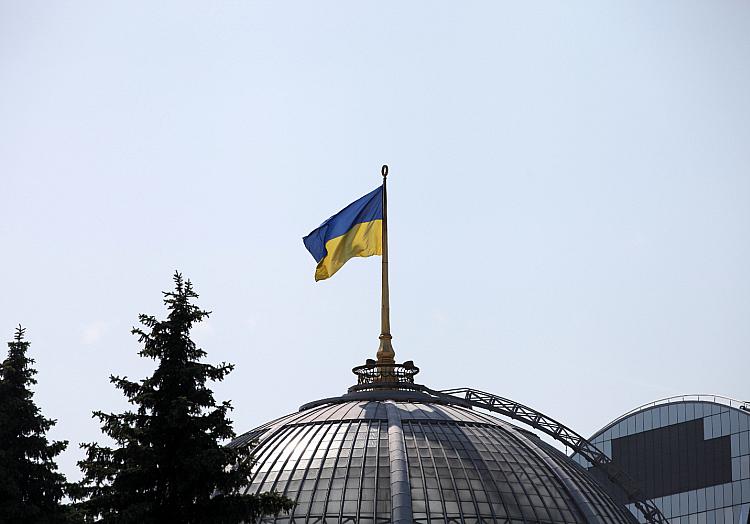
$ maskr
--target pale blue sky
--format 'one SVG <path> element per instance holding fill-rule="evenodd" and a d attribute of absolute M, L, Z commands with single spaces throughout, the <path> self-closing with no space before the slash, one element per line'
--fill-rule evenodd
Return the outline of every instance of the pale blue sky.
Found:
<path fill-rule="evenodd" d="M 193 280 L 212 319 L 195 333 L 212 361 L 232 360 L 238 369 L 216 388 L 219 398 L 233 399 L 235 427 L 239 433 L 317 398 L 342 394 L 354 380 L 348 369 L 375 355 L 379 325 L 379 258 L 354 260 L 329 281 L 314 283 L 314 262 L 300 240 L 326 217 L 378 185 L 380 165 L 388 162 L 393 335 L 398 359 L 412 359 L 422 367 L 421 381 L 435 388 L 472 386 L 528 403 L 587 435 L 635 405 L 673 394 L 707 392 L 748 399 L 750 327 L 750 3 L 722 1 L 606 2 L 46 2 L 0 0 L 0 246 L 0 334 L 8 341 L 17 322 L 26 325 L 39 372 L 36 399 L 47 415 L 60 420 L 52 435 L 72 441 L 59 463 L 70 478 L 77 478 L 78 442 L 102 439 L 91 410 L 122 411 L 124 399 L 108 382 L 110 372 L 140 379 L 151 371 L 129 330 L 141 312 L 163 315 L 160 291 L 169 288 L 175 268 Z"/>

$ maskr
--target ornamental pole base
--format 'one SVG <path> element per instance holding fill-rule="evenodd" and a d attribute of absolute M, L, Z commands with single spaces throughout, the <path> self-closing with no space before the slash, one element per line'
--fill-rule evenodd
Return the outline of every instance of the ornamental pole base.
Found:
<path fill-rule="evenodd" d="M 392 336 L 389 334 L 382 334 L 379 336 L 380 342 L 379 348 L 377 352 L 377 362 L 381 364 L 395 364 L 395 352 L 392 346 L 391 342 Z"/>

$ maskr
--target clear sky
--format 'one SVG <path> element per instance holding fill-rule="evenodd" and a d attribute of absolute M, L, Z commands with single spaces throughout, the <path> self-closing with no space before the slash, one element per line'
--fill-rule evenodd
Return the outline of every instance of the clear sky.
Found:
<path fill-rule="evenodd" d="M 342 394 L 355 380 L 348 369 L 375 355 L 379 330 L 379 258 L 353 260 L 329 281 L 314 283 L 314 262 L 300 239 L 328 216 L 380 184 L 380 164 L 389 163 L 392 327 L 398 360 L 412 359 L 422 368 L 421 381 L 435 388 L 469 386 L 501 394 L 539 409 L 587 435 L 634 406 L 669 395 L 706 392 L 748 399 L 750 311 L 750 3 L 741 1 L 585 2 L 49 2 L 0 0 L 0 335 L 9 341 L 18 322 L 25 324 L 39 372 L 35 398 L 46 415 L 60 420 L 52 435 L 72 442 L 59 461 L 64 472 L 77 479 L 78 442 L 102 440 L 91 410 L 122 411 L 127 404 L 107 380 L 110 372 L 142 379 L 154 366 L 136 355 L 139 345 L 129 331 L 140 313 L 165 314 L 160 298 L 176 268 L 192 279 L 211 318 L 194 333 L 212 361 L 236 362 L 236 371 L 215 388 L 219 399 L 232 399 L 238 434 L 314 399 Z"/>

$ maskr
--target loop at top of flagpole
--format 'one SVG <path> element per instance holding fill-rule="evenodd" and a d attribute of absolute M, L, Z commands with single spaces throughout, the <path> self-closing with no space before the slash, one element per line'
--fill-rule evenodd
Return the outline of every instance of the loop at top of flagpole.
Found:
<path fill-rule="evenodd" d="M 388 174 L 388 165 L 383 165 L 381 169 L 381 173 L 384 179 Z"/>

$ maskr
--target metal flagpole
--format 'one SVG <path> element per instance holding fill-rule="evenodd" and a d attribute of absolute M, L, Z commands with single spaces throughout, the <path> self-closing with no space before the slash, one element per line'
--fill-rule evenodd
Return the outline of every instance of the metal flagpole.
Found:
<path fill-rule="evenodd" d="M 391 341 L 389 309 L 388 255 L 387 216 L 387 190 L 386 186 L 388 171 L 388 165 L 383 165 L 381 169 L 383 180 L 382 204 L 383 208 L 382 231 L 382 278 L 381 301 L 381 333 L 379 337 L 380 342 L 377 354 L 377 362 L 381 364 L 395 364 L 395 352 L 392 346 Z"/>

